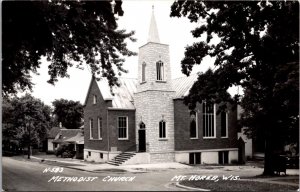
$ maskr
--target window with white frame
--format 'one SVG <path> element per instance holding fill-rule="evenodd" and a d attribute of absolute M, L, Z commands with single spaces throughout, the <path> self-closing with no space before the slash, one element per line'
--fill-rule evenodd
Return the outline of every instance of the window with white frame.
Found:
<path fill-rule="evenodd" d="M 146 80 L 146 76 L 145 78 L 146 72 L 145 74 L 146 70 L 146 64 L 147 63 L 143 62 L 142 67 L 142 82 L 145 82 Z"/>
<path fill-rule="evenodd" d="M 190 138 L 198 138 L 198 127 L 197 123 L 198 125 L 197 120 L 197 112 L 193 110 L 193 111 L 190 112 Z"/>
<path fill-rule="evenodd" d="M 98 127 L 98 139 L 102 139 L 102 118 L 100 117 L 98 117 L 98 123 L 97 121 Z"/>
<path fill-rule="evenodd" d="M 221 113 L 221 137 L 228 137 L 228 116 L 227 112 L 223 111 Z"/>
<path fill-rule="evenodd" d="M 159 81 L 163 81 L 164 79 L 164 65 L 162 61 L 158 61 L 156 64 L 157 76 L 157 80 Z"/>
<path fill-rule="evenodd" d="M 215 105 L 212 103 L 204 102 L 202 106 L 203 116 L 203 137 L 206 138 L 215 138 L 215 133 L 216 125 L 215 120 L 216 122 L 215 115 Z"/>
<path fill-rule="evenodd" d="M 89 122 L 90 135 L 90 139 L 93 139 L 93 133 L 92 135 L 93 129 L 93 119 L 90 119 Z"/>
<path fill-rule="evenodd" d="M 118 117 L 118 138 L 121 139 L 128 139 L 128 117 Z"/>
<path fill-rule="evenodd" d="M 162 119 L 159 123 L 159 138 L 166 138 L 166 122 L 163 120 Z"/>
<path fill-rule="evenodd" d="M 96 104 L 97 102 L 97 95 L 93 95 L 93 104 Z"/>

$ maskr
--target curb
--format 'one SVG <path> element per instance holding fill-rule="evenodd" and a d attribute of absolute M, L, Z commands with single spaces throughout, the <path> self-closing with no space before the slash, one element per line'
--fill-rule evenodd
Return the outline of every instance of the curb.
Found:
<path fill-rule="evenodd" d="M 209 189 L 205 189 L 199 188 L 190 187 L 183 185 L 179 184 L 179 182 L 177 182 L 175 183 L 176 187 L 177 187 L 185 189 L 187 189 L 195 191 L 211 191 Z"/>

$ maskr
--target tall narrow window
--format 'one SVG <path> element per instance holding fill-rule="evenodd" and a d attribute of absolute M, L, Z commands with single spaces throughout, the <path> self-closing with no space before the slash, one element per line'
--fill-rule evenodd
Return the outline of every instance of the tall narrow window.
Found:
<path fill-rule="evenodd" d="M 96 104 L 97 102 L 97 96 L 95 95 L 93 95 L 93 104 Z"/>
<path fill-rule="evenodd" d="M 98 117 L 98 123 L 97 121 L 98 127 L 98 139 L 102 139 L 102 118 L 100 117 Z"/>
<path fill-rule="evenodd" d="M 228 137 L 228 114 L 224 111 L 222 112 L 221 113 L 221 137 Z"/>
<path fill-rule="evenodd" d="M 190 114 L 190 138 L 198 138 L 198 134 L 197 121 L 197 115 L 196 111 L 191 111 Z"/>
<path fill-rule="evenodd" d="M 90 135 L 90 139 L 93 139 L 93 133 L 92 135 L 93 129 L 93 119 L 90 119 L 89 121 Z"/>
<path fill-rule="evenodd" d="M 204 102 L 203 105 L 203 137 L 208 138 L 215 138 L 215 111 L 214 107 L 215 107 L 213 103 L 208 103 Z"/>
<path fill-rule="evenodd" d="M 146 75 L 146 65 L 145 61 L 142 65 L 142 82 L 145 82 L 146 80 L 145 73 Z"/>
<path fill-rule="evenodd" d="M 164 65 L 162 61 L 158 61 L 156 64 L 157 76 L 157 80 L 159 81 L 163 81 L 164 79 Z"/>
<path fill-rule="evenodd" d="M 118 138 L 121 139 L 128 139 L 128 117 L 118 117 Z"/>
<path fill-rule="evenodd" d="M 159 138 L 166 138 L 166 122 L 163 120 L 159 122 Z"/>

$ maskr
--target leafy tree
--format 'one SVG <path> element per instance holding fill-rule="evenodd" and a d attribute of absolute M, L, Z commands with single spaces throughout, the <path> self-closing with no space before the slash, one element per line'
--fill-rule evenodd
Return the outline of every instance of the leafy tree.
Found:
<path fill-rule="evenodd" d="M 69 77 L 67 69 L 74 65 L 79 68 L 82 68 L 84 63 L 88 65 L 92 73 L 98 77 L 107 77 L 110 86 L 114 85 L 118 85 L 116 74 L 113 68 L 120 74 L 122 72 L 128 72 L 122 67 L 124 60 L 124 56 L 131 56 L 135 54 L 126 48 L 126 40 L 136 41 L 132 38 L 133 32 L 126 33 L 126 31 L 117 29 L 116 16 L 114 15 L 123 16 L 123 11 L 121 7 L 123 1 L 116 1 L 113 8 L 113 1 L 4 1 L 2 4 L 2 25 L 3 29 L 2 34 L 2 71 L 3 95 L 14 94 L 20 90 L 32 89 L 30 72 L 36 73 L 40 65 L 40 56 L 44 56 L 52 63 L 48 66 L 50 78 L 48 82 L 53 84 L 57 81 L 58 77 Z"/>
<path fill-rule="evenodd" d="M 255 136 L 256 131 L 262 131 L 265 142 L 265 159 L 264 174 L 273 174 L 272 155 L 282 147 L 282 142 L 290 131 L 298 130 L 299 114 L 299 65 L 299 1 L 233 1 L 197 1 L 175 1 L 171 8 L 171 16 L 175 17 L 187 16 L 191 22 L 198 22 L 199 26 L 192 31 L 194 38 L 206 37 L 204 41 L 200 41 L 186 47 L 185 56 L 181 62 L 183 74 L 189 75 L 194 65 L 201 64 L 202 59 L 208 55 L 216 58 L 214 63 L 215 68 L 199 75 L 198 80 L 194 85 L 185 101 L 192 109 L 197 101 L 210 100 L 217 103 L 224 101 L 235 103 L 240 103 L 244 110 L 241 123 L 249 128 L 249 133 Z M 233 99 L 225 92 L 230 86 L 241 86 L 244 91 L 243 97 L 236 95 Z M 213 37 L 218 37 L 219 42 L 212 41 Z"/>
<path fill-rule="evenodd" d="M 53 113 L 55 117 L 55 121 L 58 123 L 62 122 L 62 126 L 68 129 L 77 129 L 81 127 L 82 125 L 83 111 L 83 107 L 78 100 L 77 102 L 71 100 L 59 99 L 61 100 L 56 100 L 53 102 L 52 103 L 54 107 L 54 109 Z"/>
<path fill-rule="evenodd" d="M 15 97 L 10 100 L 4 99 L 3 104 L 3 142 L 18 141 L 18 143 L 22 148 L 29 145 L 33 145 L 40 146 L 42 142 L 46 139 L 47 134 L 47 130 L 49 130 L 51 108 L 43 103 L 41 100 L 35 98 L 28 94 L 24 96 L 19 98 Z"/>

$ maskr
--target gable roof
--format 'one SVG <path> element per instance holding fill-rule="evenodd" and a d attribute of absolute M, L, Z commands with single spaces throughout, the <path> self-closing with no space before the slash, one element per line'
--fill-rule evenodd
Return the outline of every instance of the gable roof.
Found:
<path fill-rule="evenodd" d="M 104 100 L 111 100 L 112 102 L 112 108 L 121 109 L 135 109 L 133 96 L 137 89 L 137 86 L 138 80 L 134 78 L 129 78 L 119 77 L 119 81 L 120 85 L 119 87 L 115 86 L 112 88 L 114 95 L 111 94 L 110 88 L 106 79 L 102 79 L 98 81 L 94 78 L 92 78 L 90 85 L 90 87 L 94 79 L 96 82 Z M 175 92 L 174 99 L 182 98 L 188 94 L 190 89 L 194 83 L 197 79 L 198 75 L 194 74 L 187 77 L 186 76 L 184 77 L 178 78 L 171 80 L 171 84 L 173 89 Z M 84 105 L 86 105 L 87 99 L 89 92 L 90 91 L 88 91 Z"/>
<path fill-rule="evenodd" d="M 60 130 L 53 141 L 51 142 L 55 143 L 59 143 L 64 142 L 69 139 L 76 136 L 76 135 L 82 131 L 81 129 L 60 129 Z"/>
<path fill-rule="evenodd" d="M 115 86 L 112 88 L 114 95 L 112 95 L 107 79 L 102 79 L 98 82 L 95 78 L 91 78 L 90 87 L 94 80 L 97 84 L 101 94 L 104 100 L 111 100 L 112 102 L 112 106 L 113 108 L 126 109 L 135 109 L 135 108 L 133 104 L 133 96 L 136 91 L 137 83 L 137 79 L 133 78 L 129 78 L 119 77 L 119 80 L 120 86 Z M 85 105 L 86 105 L 88 96 L 90 89 L 91 88 L 89 88 L 84 104 Z"/>
<path fill-rule="evenodd" d="M 53 127 L 48 131 L 47 138 L 51 139 L 55 138 L 56 134 L 57 135 L 61 128 L 59 127 Z"/>

